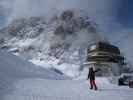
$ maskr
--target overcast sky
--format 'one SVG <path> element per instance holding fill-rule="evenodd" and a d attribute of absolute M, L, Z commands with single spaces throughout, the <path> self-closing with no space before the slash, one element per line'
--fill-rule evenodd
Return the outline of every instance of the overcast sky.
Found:
<path fill-rule="evenodd" d="M 125 27 L 132 27 L 133 18 L 132 20 L 133 15 L 132 11 L 133 7 L 133 1 L 131 0 L 93 0 L 0 0 L 0 18 L 3 18 L 3 16 L 7 18 L 12 17 L 17 17 L 30 16 L 45 15 L 51 12 L 52 13 L 56 11 L 57 10 L 62 10 L 70 8 L 84 10 L 89 13 L 89 16 L 93 19 L 97 21 L 106 22 L 107 21 L 113 21 L 122 25 Z M 96 22 L 98 23 L 100 22 Z"/>
<path fill-rule="evenodd" d="M 131 44 L 133 39 L 133 29 L 132 31 L 133 23 L 133 11 L 132 13 L 133 7 L 133 0 L 0 0 L 0 24 L 3 25 L 9 21 L 7 20 L 10 20 L 14 18 L 24 17 L 31 16 L 46 16 L 51 15 L 57 12 L 57 11 L 61 11 L 67 9 L 83 10 L 88 13 L 92 20 L 99 24 L 99 27 L 105 36 L 113 42 L 111 43 L 116 43 L 116 45 L 120 46 L 126 55 L 128 55 L 129 58 L 133 58 L 133 54 L 131 55 L 133 47 Z M 119 41 L 121 42 L 116 42 Z"/>
<path fill-rule="evenodd" d="M 109 17 L 112 12 L 112 8 L 114 8 L 114 2 L 112 2 L 116 0 L 100 0 L 100 3 L 99 0 L 0 0 L 0 13 L 1 17 L 2 15 L 7 18 L 12 18 L 30 16 L 36 16 L 47 15 L 52 14 L 59 10 L 60 11 L 67 9 L 83 10 L 87 12 L 91 18 L 95 20 L 95 21 L 99 21 L 105 19 L 107 20 L 111 19 L 107 17 Z"/>

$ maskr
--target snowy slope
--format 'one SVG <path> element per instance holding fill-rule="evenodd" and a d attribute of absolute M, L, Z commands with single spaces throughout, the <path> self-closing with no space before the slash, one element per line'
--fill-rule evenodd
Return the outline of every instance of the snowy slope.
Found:
<path fill-rule="evenodd" d="M 63 74 L 62 76 L 59 74 L 53 71 L 47 69 L 41 68 L 29 62 L 27 62 L 27 61 L 20 58 L 7 52 L 1 51 L 0 49 L 0 74 L 1 74 L 0 76 L 13 77 L 17 78 L 18 76 L 18 78 L 21 77 L 37 77 L 37 76 L 41 78 L 41 77 L 44 78 L 52 79 L 61 78 L 63 79 Z"/>
<path fill-rule="evenodd" d="M 0 100 L 113 100 L 131 100 L 133 97 L 133 89 L 129 89 L 128 87 L 119 87 L 115 85 L 110 84 L 106 78 L 97 78 L 97 84 L 99 88 L 99 90 L 97 91 L 89 90 L 89 86 L 87 81 L 83 80 L 68 80 L 68 78 L 62 75 L 60 75 L 52 71 L 44 69 L 38 67 L 11 54 L 6 52 L 0 51 Z"/>
<path fill-rule="evenodd" d="M 42 79 L 40 78 L 45 79 L 60 80 L 65 79 L 69 79 L 63 75 L 59 74 L 54 71 L 50 71 L 50 70 L 38 67 L 31 63 L 26 61 L 27 60 L 23 60 L 18 57 L 6 52 L 0 50 L 0 100 L 2 100 L 3 95 L 8 92 L 11 91 L 12 91 L 12 87 L 14 82 L 20 79 L 30 78 L 34 78 L 36 77 Z"/>

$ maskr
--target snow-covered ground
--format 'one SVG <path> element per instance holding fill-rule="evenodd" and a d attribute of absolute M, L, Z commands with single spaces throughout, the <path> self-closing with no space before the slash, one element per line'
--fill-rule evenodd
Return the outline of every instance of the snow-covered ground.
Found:
<path fill-rule="evenodd" d="M 58 80 L 68 79 L 68 77 L 64 76 L 64 75 L 51 70 L 46 69 L 36 66 L 35 65 L 20 58 L 7 52 L 5 52 L 0 50 L 0 100 L 4 100 L 3 97 L 5 95 L 9 93 L 9 92 L 14 90 L 16 88 L 13 88 L 16 83 L 16 81 L 26 79 L 24 78 L 32 79 L 36 78 L 39 79 L 37 78 L 44 79 L 55 80 L 59 79 Z M 8 100 L 10 100 L 9 98 Z"/>
<path fill-rule="evenodd" d="M 89 90 L 88 83 L 89 82 L 81 80 L 76 81 L 68 80 L 51 80 L 36 78 L 28 78 L 26 79 L 22 79 L 15 82 L 12 87 L 10 87 L 8 92 L 4 94 L 4 96 L 2 100 L 131 100 L 133 97 L 133 89 L 129 89 L 128 87 L 117 87 L 119 86 L 109 84 L 105 82 L 101 82 L 98 80 L 102 80 L 100 78 L 97 80 L 99 89 L 98 91 Z"/>
<path fill-rule="evenodd" d="M 116 85 L 110 84 L 106 78 L 97 78 L 97 84 L 99 89 L 98 91 L 90 90 L 88 81 L 84 80 L 71 80 L 63 75 L 61 75 L 53 71 L 48 70 L 38 67 L 34 66 L 34 65 L 15 56 L 6 52 L 0 51 L 0 100 L 131 100 L 133 97 L 133 89 L 131 89 L 127 87 L 119 87 Z"/>

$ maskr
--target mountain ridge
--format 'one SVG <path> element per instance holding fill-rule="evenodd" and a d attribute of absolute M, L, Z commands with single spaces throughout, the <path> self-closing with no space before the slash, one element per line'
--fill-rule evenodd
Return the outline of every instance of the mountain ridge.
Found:
<path fill-rule="evenodd" d="M 0 31 L 1 35 L 0 43 L 1 48 L 6 49 L 11 52 L 32 62 L 37 65 L 49 68 L 55 68 L 59 70 L 67 75 L 74 77 L 78 76 L 80 74 L 80 70 L 86 58 L 86 51 L 85 51 L 88 47 L 89 44 L 95 43 L 99 41 L 106 41 L 104 37 L 102 36 L 101 35 L 98 29 L 98 25 L 90 19 L 88 15 L 84 13 L 79 11 L 79 12 L 72 10 L 66 10 L 64 11 L 58 15 L 57 14 L 52 17 L 52 18 L 48 20 L 43 17 L 33 17 L 17 19 L 15 20 L 5 28 Z"/>

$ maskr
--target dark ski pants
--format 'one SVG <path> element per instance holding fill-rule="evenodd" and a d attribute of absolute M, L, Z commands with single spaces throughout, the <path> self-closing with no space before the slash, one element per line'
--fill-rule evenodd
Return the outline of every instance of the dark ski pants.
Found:
<path fill-rule="evenodd" d="M 90 80 L 90 87 L 91 85 L 90 89 L 91 89 L 95 88 L 93 89 L 97 90 L 97 88 L 95 80 Z"/>

